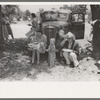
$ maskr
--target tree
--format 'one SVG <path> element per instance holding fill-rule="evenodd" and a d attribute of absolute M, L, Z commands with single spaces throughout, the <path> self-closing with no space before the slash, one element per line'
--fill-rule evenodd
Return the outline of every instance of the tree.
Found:
<path fill-rule="evenodd" d="M 97 19 L 100 19 L 100 6 L 98 5 L 91 5 L 90 8 L 91 6 L 92 18 L 93 21 Z"/>
<path fill-rule="evenodd" d="M 92 21 L 97 20 L 93 26 L 93 33 L 92 31 L 93 35 L 93 56 L 97 59 L 99 59 L 100 57 L 100 21 L 97 19 L 100 19 L 100 6 L 98 5 L 90 5 L 92 14 Z"/>
<path fill-rule="evenodd" d="M 29 20 L 27 19 L 29 18 L 31 13 L 30 12 L 29 10 L 26 10 L 24 13 L 23 19 L 25 20 Z"/>
<path fill-rule="evenodd" d="M 16 15 L 17 15 L 19 7 L 18 5 L 3 5 L 2 8 L 2 12 L 8 15 L 11 20 L 11 22 Z"/>
<path fill-rule="evenodd" d="M 16 12 L 15 18 L 16 17 L 19 22 L 20 20 L 23 16 L 23 11 L 21 11 L 19 7 L 17 7 Z"/>
<path fill-rule="evenodd" d="M 62 5 L 64 6 L 59 8 L 62 9 L 69 9 L 70 10 L 74 13 L 75 12 L 81 12 L 86 13 L 86 8 L 87 10 L 86 5 Z"/>

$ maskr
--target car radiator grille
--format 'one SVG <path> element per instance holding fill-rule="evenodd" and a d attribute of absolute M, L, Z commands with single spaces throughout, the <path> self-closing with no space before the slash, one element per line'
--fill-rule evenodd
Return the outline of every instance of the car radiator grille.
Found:
<path fill-rule="evenodd" d="M 43 28 L 43 32 L 47 37 L 47 46 L 50 44 L 50 40 L 51 38 L 55 38 L 56 40 L 57 32 L 56 28 Z"/>

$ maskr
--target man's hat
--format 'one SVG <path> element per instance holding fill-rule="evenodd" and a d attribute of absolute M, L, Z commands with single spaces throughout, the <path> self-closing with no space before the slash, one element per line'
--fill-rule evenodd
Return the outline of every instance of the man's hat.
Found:
<path fill-rule="evenodd" d="M 64 31 L 62 29 L 58 32 L 60 33 L 64 33 Z"/>
<path fill-rule="evenodd" d="M 75 35 L 73 33 L 69 32 L 66 34 L 67 39 L 71 39 L 75 40 Z"/>
<path fill-rule="evenodd" d="M 67 39 L 69 39 L 74 37 L 74 34 L 70 32 L 69 32 L 65 35 L 67 35 Z"/>

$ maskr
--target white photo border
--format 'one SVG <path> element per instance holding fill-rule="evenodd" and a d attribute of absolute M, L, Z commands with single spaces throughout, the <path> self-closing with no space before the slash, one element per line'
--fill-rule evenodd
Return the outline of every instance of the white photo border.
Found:
<path fill-rule="evenodd" d="M 0 82 L 0 98 L 100 98 L 100 82 Z M 100 2 L 0 2 L 1 5 L 9 4 L 13 4 L 30 5 L 41 5 L 50 4 L 48 5 L 53 4 L 53 5 L 56 4 L 85 4 L 89 5 L 91 4 L 95 5 L 93 4 L 100 4 Z"/>

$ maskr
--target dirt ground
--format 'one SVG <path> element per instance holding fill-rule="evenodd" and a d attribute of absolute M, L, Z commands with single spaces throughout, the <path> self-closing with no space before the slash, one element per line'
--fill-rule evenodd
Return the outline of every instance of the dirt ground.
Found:
<path fill-rule="evenodd" d="M 0 80 L 3 81 L 36 81 L 34 82 L 41 81 L 57 81 L 61 82 L 72 81 L 100 81 L 100 74 L 98 74 L 100 66 L 91 56 L 91 53 L 88 51 L 86 51 L 86 52 L 82 54 L 79 61 L 81 66 L 77 68 L 70 68 L 65 65 L 66 64 L 61 63 L 58 61 L 56 61 L 56 63 L 55 67 L 51 68 L 50 69 L 46 60 L 42 61 L 40 65 L 42 66 L 36 66 L 38 65 L 31 66 L 30 61 L 30 57 L 28 55 L 24 55 L 22 51 L 21 53 L 4 52 L 4 57 L 0 59 Z M 16 24 L 12 24 L 11 26 L 13 30 L 14 36 L 16 38 L 24 38 L 26 37 L 25 34 L 26 33 L 28 32 L 30 28 L 27 24 L 26 22 L 19 22 Z M 88 41 L 87 43 L 87 38 L 90 32 L 91 26 L 86 22 L 85 28 L 86 26 L 85 34 L 85 38 L 81 40 L 78 40 L 78 41 L 83 48 L 87 48 L 85 47 L 89 45 Z"/>

